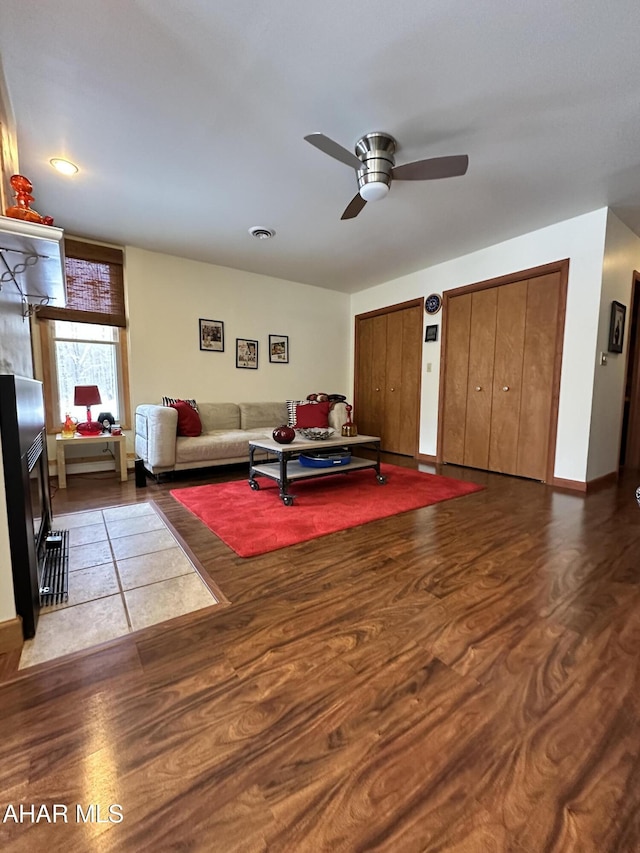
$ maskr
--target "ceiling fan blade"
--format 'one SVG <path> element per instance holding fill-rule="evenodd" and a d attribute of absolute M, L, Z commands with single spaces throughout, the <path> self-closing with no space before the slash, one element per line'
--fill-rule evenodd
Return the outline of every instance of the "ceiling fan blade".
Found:
<path fill-rule="evenodd" d="M 464 175 L 467 171 L 469 159 L 467 155 L 455 155 L 421 160 L 394 167 L 392 173 L 394 180 L 427 180 L 445 178 Z"/>
<path fill-rule="evenodd" d="M 341 220 L 351 219 L 356 217 L 361 211 L 367 203 L 358 193 L 351 201 L 341 216 Z"/>
<path fill-rule="evenodd" d="M 324 153 L 357 170 L 364 168 L 362 161 L 355 155 L 328 137 L 321 133 L 314 133 L 304 137 L 304 139 Z"/>

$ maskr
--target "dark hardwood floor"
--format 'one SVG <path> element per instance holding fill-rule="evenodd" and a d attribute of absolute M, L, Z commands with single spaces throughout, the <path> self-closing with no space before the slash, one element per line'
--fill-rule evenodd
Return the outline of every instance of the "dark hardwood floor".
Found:
<path fill-rule="evenodd" d="M 2 661 L 0 765 L 0 849 L 10 851 L 301 851 L 410 851 L 632 853 L 640 851 L 640 517 L 634 494 L 640 473 L 624 475 L 619 484 L 584 496 L 513 478 L 447 467 L 443 473 L 486 483 L 484 491 L 252 559 L 240 559 L 169 495 L 170 488 L 211 479 L 211 475 L 138 489 L 106 475 L 69 478 L 69 489 L 54 496 L 55 513 L 154 499 L 231 603 L 142 631 L 92 651 L 17 674 L 10 655 Z M 13 823 L 4 810 L 22 805 L 67 805 L 68 823 Z M 99 804 L 102 823 L 78 823 L 75 805 Z M 112 804 L 122 806 L 122 822 L 107 821 Z M 244 468 L 215 474 L 213 479 L 246 476 Z"/>

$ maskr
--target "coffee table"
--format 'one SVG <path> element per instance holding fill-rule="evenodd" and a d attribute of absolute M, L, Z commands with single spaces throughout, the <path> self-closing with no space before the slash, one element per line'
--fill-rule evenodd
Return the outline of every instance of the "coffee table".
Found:
<path fill-rule="evenodd" d="M 376 481 L 380 484 L 387 482 L 380 469 L 380 437 L 364 435 L 350 437 L 339 436 L 319 441 L 309 440 L 297 435 L 294 441 L 284 446 L 271 439 L 249 441 L 249 486 L 256 491 L 261 487 L 255 476 L 263 476 L 278 482 L 280 488 L 279 496 L 287 507 L 294 503 L 294 496 L 289 491 L 290 485 L 295 481 L 340 474 L 347 474 L 357 470 L 374 469 L 376 473 Z M 330 467 L 308 467 L 301 465 L 298 459 L 299 455 L 309 451 L 328 450 L 332 448 L 350 448 L 360 446 L 372 450 L 376 453 L 375 459 L 368 459 L 352 456 L 348 464 L 337 464 Z M 255 462 L 254 454 L 256 450 L 266 451 L 271 456 L 277 457 L 277 461 Z"/>

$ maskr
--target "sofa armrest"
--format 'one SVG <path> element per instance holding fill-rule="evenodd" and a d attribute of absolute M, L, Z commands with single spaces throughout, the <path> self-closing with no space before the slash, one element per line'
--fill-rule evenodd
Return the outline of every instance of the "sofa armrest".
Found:
<path fill-rule="evenodd" d="M 138 406 L 136 410 L 135 421 L 135 453 L 144 460 L 145 468 L 150 471 L 173 469 L 175 465 L 176 455 L 176 441 L 178 416 L 175 408 L 164 406 L 147 404 Z"/>

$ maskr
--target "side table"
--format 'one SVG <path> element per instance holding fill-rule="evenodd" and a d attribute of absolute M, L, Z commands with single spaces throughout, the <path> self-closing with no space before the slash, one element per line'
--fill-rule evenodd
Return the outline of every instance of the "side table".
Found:
<path fill-rule="evenodd" d="M 66 473 L 65 448 L 72 444 L 84 443 L 88 444 L 105 443 L 112 443 L 118 446 L 120 452 L 116 456 L 116 471 L 120 471 L 120 480 L 123 482 L 127 481 L 127 465 L 126 438 L 124 434 L 114 435 L 110 433 L 105 433 L 95 436 L 82 436 L 77 434 L 72 437 L 64 437 L 59 433 L 56 437 L 56 453 L 58 477 L 58 485 L 60 489 L 66 489 Z"/>

